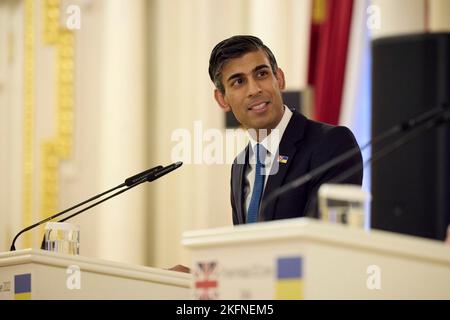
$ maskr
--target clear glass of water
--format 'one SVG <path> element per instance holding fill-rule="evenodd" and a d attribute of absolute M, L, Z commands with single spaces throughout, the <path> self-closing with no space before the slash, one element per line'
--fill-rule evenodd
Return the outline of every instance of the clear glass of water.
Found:
<path fill-rule="evenodd" d="M 336 184 L 323 184 L 319 190 L 319 204 L 320 218 L 325 221 L 332 223 L 338 223 L 350 226 L 368 229 L 369 227 L 369 222 L 368 215 L 366 211 L 367 204 L 370 203 L 371 195 L 360 187 L 356 185 Z"/>
<path fill-rule="evenodd" d="M 79 255 L 80 239 L 80 230 L 79 225 L 63 222 L 50 222 L 45 224 L 45 250 L 62 253 L 64 254 Z"/>

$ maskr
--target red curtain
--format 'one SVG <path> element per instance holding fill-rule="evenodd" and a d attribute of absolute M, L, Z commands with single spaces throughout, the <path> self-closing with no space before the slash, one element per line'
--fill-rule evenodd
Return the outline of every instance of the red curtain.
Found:
<path fill-rule="evenodd" d="M 332 124 L 338 124 L 340 111 L 347 56 L 347 49 L 349 40 L 353 0 L 313 0 L 313 9 L 310 38 L 309 62 L 308 77 L 308 83 L 314 87 L 314 119 Z"/>

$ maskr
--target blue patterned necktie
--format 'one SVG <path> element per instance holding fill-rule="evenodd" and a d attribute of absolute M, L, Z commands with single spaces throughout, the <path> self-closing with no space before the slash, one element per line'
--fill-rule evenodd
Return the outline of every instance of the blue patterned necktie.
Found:
<path fill-rule="evenodd" d="M 260 151 L 260 144 L 256 144 L 256 158 L 255 177 L 252 194 L 248 210 L 247 223 L 254 223 L 258 221 L 258 216 L 260 205 L 262 193 L 263 193 L 265 176 L 264 175 L 264 164 L 266 152 L 265 148 L 262 146 Z"/>

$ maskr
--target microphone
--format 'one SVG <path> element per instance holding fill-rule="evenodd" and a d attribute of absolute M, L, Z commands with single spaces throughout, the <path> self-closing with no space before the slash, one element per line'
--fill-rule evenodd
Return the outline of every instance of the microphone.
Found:
<path fill-rule="evenodd" d="M 153 181 L 163 176 L 180 167 L 183 163 L 181 162 L 176 162 L 172 164 L 167 166 L 162 169 L 155 172 L 153 173 L 155 174 L 148 175 L 147 180 L 149 182 Z"/>
<path fill-rule="evenodd" d="M 434 120 L 438 123 L 447 121 L 449 116 L 449 105 L 445 103 L 441 106 L 422 113 L 415 117 L 394 126 L 367 142 L 361 149 L 357 146 L 332 159 L 327 162 L 283 186 L 274 191 L 261 203 L 260 212 L 263 212 L 267 205 L 280 196 L 297 188 L 308 182 L 334 166 L 348 159 L 352 156 L 372 145 L 378 143 L 387 139 L 395 134 L 402 132 L 406 132 L 424 124 L 428 124 Z M 360 164 L 349 169 L 354 169 L 348 176 L 350 176 L 363 168 Z M 437 123 L 433 123 L 432 127 Z M 346 176 L 342 180 L 348 177 Z"/>
<path fill-rule="evenodd" d="M 63 222 L 81 213 L 102 203 L 107 200 L 116 196 L 144 182 L 151 182 L 178 168 L 184 163 L 181 162 L 177 162 L 160 169 L 151 172 L 140 180 L 134 184 L 125 189 L 119 191 L 85 208 L 72 214 L 71 215 L 60 220 L 57 222 Z"/>
<path fill-rule="evenodd" d="M 450 120 L 450 110 L 445 112 L 441 115 L 434 118 L 425 123 L 423 127 L 419 127 L 417 131 L 412 131 L 407 134 L 396 139 L 393 143 L 389 144 L 376 152 L 368 159 L 362 164 L 358 164 L 346 170 L 331 180 L 331 182 L 338 183 L 353 175 L 361 169 L 367 166 L 368 164 L 373 163 L 383 158 L 419 136 L 423 133 L 435 127 L 437 127 L 445 123 Z"/>
<path fill-rule="evenodd" d="M 62 215 L 63 214 L 75 209 L 81 206 L 99 198 L 113 191 L 123 187 L 141 183 L 145 181 L 149 175 L 150 175 L 164 168 L 161 166 L 157 166 L 147 170 L 128 178 L 121 184 L 104 192 L 90 198 L 67 209 L 57 213 L 36 223 L 21 230 L 14 238 L 10 247 L 10 251 L 16 251 L 15 244 L 17 239 L 21 234 L 38 226 L 44 223 L 54 219 Z"/>
<path fill-rule="evenodd" d="M 126 179 L 124 183 L 125 185 L 129 187 L 142 180 L 146 180 L 149 176 L 154 174 L 165 167 L 161 166 L 160 164 L 159 166 L 146 170 L 133 176 Z"/>
<path fill-rule="evenodd" d="M 425 132 L 433 128 L 441 125 L 450 120 L 450 110 L 441 115 L 431 119 L 421 126 L 405 135 L 398 138 L 393 142 L 382 148 L 376 152 L 368 159 L 362 164 L 357 164 L 349 168 L 334 178 L 330 180 L 330 183 L 338 183 L 342 181 L 356 173 L 368 165 L 372 163 L 372 164 L 390 154 L 398 149 L 404 145 L 410 142 Z M 310 217 L 312 211 L 314 214 L 314 208 L 310 207 L 308 213 L 307 211 L 306 217 Z M 312 194 L 313 199 L 312 203 L 316 202 L 317 194 Z"/>

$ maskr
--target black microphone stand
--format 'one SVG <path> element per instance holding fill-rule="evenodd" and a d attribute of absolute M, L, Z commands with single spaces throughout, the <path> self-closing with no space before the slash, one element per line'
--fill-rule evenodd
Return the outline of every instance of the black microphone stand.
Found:
<path fill-rule="evenodd" d="M 182 165 L 182 162 L 178 162 L 171 165 L 165 167 L 147 176 L 140 180 L 139 180 L 130 186 L 129 187 L 117 192 L 112 195 L 101 200 L 89 206 L 58 221 L 59 222 L 63 222 L 71 218 L 76 216 L 85 211 L 102 203 L 107 200 L 116 196 L 144 182 L 151 182 L 176 169 Z"/>
<path fill-rule="evenodd" d="M 178 168 L 182 165 L 182 162 L 177 162 L 172 164 L 165 167 L 159 166 L 157 170 L 150 172 L 144 176 L 133 180 L 134 183 L 126 188 L 115 193 L 101 200 L 96 202 L 91 205 L 80 210 L 56 222 L 63 222 L 76 216 L 106 201 L 107 200 L 116 196 L 135 187 L 140 184 L 146 182 L 151 182 L 157 179 Z M 45 249 L 45 236 L 41 244 L 41 249 Z"/>
<path fill-rule="evenodd" d="M 432 109 L 421 114 L 414 118 L 394 126 L 385 132 L 368 141 L 362 148 L 356 147 L 349 150 L 318 167 L 306 174 L 294 180 L 272 192 L 261 204 L 260 211 L 258 212 L 263 212 L 267 205 L 273 201 L 281 195 L 299 187 L 325 171 L 346 160 L 370 146 L 376 143 L 379 143 L 400 132 L 408 131 L 411 129 L 424 124 L 429 124 L 430 121 L 437 120 L 442 117 L 443 112 L 447 111 L 447 117 L 448 115 L 449 104 L 443 104 L 443 106 Z M 355 168 L 357 166 L 350 168 L 355 170 L 352 174 L 353 174 L 362 169 L 362 165 L 358 165 L 356 170 Z"/>
<path fill-rule="evenodd" d="M 337 176 L 330 180 L 329 183 L 333 183 L 336 184 L 342 181 L 356 173 L 364 168 L 368 165 L 372 163 L 372 164 L 385 157 L 398 149 L 404 145 L 410 142 L 422 134 L 427 131 L 443 124 L 450 120 L 450 111 L 431 119 L 426 122 L 421 124 L 418 129 L 410 132 L 405 135 L 398 138 L 392 143 L 387 145 L 376 152 L 368 159 L 363 163 L 359 163 L 341 173 Z M 317 194 L 313 194 L 312 197 L 314 197 L 312 202 L 314 205 L 310 207 L 305 217 L 312 217 L 315 211 L 314 206 L 317 199 Z"/>
<path fill-rule="evenodd" d="M 145 181 L 146 181 L 147 176 L 152 174 L 162 169 L 162 166 L 158 166 L 135 175 L 126 179 L 125 182 L 117 186 L 99 194 L 90 198 L 67 209 L 63 211 L 59 212 L 36 223 L 21 230 L 14 238 L 10 247 L 10 251 L 16 251 L 15 244 L 18 237 L 25 232 L 34 228 L 44 223 L 54 219 L 68 212 L 86 204 L 99 198 L 120 188 L 131 185 L 134 186 Z M 130 188 L 126 188 L 125 191 Z"/>
<path fill-rule="evenodd" d="M 123 187 L 125 186 L 125 183 L 123 183 L 102 193 L 88 199 L 65 210 L 51 216 L 32 225 L 21 230 L 15 237 L 12 242 L 10 249 L 10 251 L 14 251 L 16 250 L 15 246 L 15 242 L 19 236 L 23 233 L 36 227 L 44 223 L 54 219 L 61 215 L 79 207 L 83 205 L 99 198 L 113 191 Z"/>
<path fill-rule="evenodd" d="M 358 164 L 346 170 L 330 181 L 332 183 L 338 183 L 344 180 L 357 172 L 365 167 L 369 164 L 372 163 L 372 164 L 390 154 L 397 149 L 413 140 L 425 132 L 433 128 L 443 124 L 450 120 L 450 111 L 448 111 L 440 116 L 434 118 L 425 123 L 423 127 L 419 127 L 418 131 L 413 131 L 409 133 L 404 136 L 400 137 L 391 144 L 388 145 L 379 150 L 371 157 L 364 162 L 364 164 Z"/>

